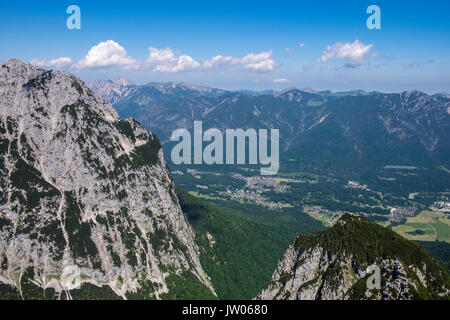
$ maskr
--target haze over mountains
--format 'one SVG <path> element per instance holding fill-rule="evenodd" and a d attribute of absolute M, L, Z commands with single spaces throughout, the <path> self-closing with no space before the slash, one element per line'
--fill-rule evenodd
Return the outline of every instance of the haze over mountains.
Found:
<path fill-rule="evenodd" d="M 154 131 L 160 138 L 163 143 L 167 143 L 173 130 L 180 128 L 192 129 L 194 120 L 202 120 L 205 128 L 216 127 L 223 130 L 227 128 L 279 128 L 282 157 L 295 159 L 304 164 L 326 167 L 330 166 L 344 168 L 351 166 L 382 166 L 394 164 L 422 166 L 448 164 L 450 152 L 450 140 L 448 136 L 450 129 L 450 100 L 447 94 L 429 95 L 419 91 L 396 93 L 367 92 L 360 90 L 338 93 L 327 91 L 318 92 L 309 88 L 302 89 L 292 88 L 277 92 L 269 91 L 260 93 L 245 91 L 233 92 L 178 83 L 153 83 L 138 85 L 128 85 L 121 81 L 107 81 L 108 87 L 101 82 L 91 84 L 92 89 L 113 103 L 120 116 L 135 118 L 145 127 Z"/>

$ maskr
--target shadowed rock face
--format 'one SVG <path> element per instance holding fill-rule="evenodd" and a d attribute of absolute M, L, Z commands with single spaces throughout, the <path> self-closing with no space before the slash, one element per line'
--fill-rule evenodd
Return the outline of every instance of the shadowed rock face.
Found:
<path fill-rule="evenodd" d="M 280 260 L 271 282 L 255 299 L 262 300 L 327 300 L 370 299 L 395 300 L 424 299 L 448 299 L 450 291 L 450 280 L 444 269 L 419 245 L 405 239 L 391 231 L 357 216 L 345 215 L 329 230 L 310 236 L 299 236 L 289 248 Z M 373 265 L 379 266 L 381 277 L 381 289 L 369 289 L 367 283 L 373 272 L 368 273 L 367 268 Z"/>
<path fill-rule="evenodd" d="M 110 104 L 98 97 L 81 81 L 69 73 L 56 71 L 45 71 L 15 60 L 10 60 L 0 68 L 0 284 L 21 291 L 24 278 L 38 288 L 51 288 L 60 293 L 71 288 L 61 279 L 65 268 L 76 266 L 80 270 L 82 283 L 110 289 L 118 296 L 125 298 L 132 294 L 143 294 L 147 297 L 159 298 L 170 291 L 166 279 L 170 275 L 191 274 L 198 283 L 214 292 L 200 264 L 192 230 L 180 209 L 171 178 L 164 161 L 160 143 L 156 137 L 131 119 L 121 120 Z"/>

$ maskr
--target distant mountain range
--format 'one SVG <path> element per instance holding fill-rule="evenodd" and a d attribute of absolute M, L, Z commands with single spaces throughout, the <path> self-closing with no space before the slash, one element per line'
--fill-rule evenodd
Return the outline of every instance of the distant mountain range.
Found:
<path fill-rule="evenodd" d="M 208 205 L 176 188 L 163 156 L 162 146 L 156 135 L 131 118 L 121 119 L 110 103 L 98 96 L 79 79 L 67 72 L 43 70 L 15 59 L 0 65 L 0 299 L 214 299 L 218 297 L 212 284 L 218 285 L 220 297 L 244 297 L 262 286 L 268 265 L 260 259 L 276 259 L 280 248 L 285 242 L 285 226 L 292 224 L 283 217 L 283 226 L 277 226 L 274 219 L 254 219 L 246 214 Z M 418 91 L 399 94 L 368 93 L 357 91 L 345 94 L 290 89 L 268 95 L 230 92 L 185 84 L 157 84 L 133 85 L 122 79 L 90 85 L 104 96 L 115 101 L 115 107 L 122 114 L 133 115 L 149 128 L 154 128 L 165 140 L 173 128 L 192 126 L 194 120 L 203 120 L 208 126 L 222 128 L 280 128 L 286 153 L 321 164 L 331 161 L 341 161 L 355 168 L 358 161 L 377 163 L 396 161 L 432 164 L 448 162 L 449 99 L 441 96 L 431 97 Z M 448 298 L 449 288 L 448 274 L 424 249 L 389 230 L 356 216 L 346 214 L 329 230 L 309 236 L 298 236 L 280 260 L 270 284 L 258 294 L 258 299 L 426 299 Z M 371 264 L 380 265 L 383 288 L 377 293 L 365 290 L 366 267 Z M 303 231 L 317 230 L 316 224 L 302 226 Z M 313 218 L 301 214 L 297 222 L 307 222 Z M 251 288 L 241 289 L 251 281 Z M 246 276 L 254 271 L 262 274 Z"/>
<path fill-rule="evenodd" d="M 195 86 L 182 83 L 153 83 L 137 85 L 127 85 L 124 80 L 106 82 L 106 86 L 101 82 L 91 84 L 92 89 L 111 102 L 121 117 L 133 117 L 145 127 L 155 132 L 164 144 L 168 142 L 172 131 L 178 128 L 192 129 L 194 120 L 202 120 L 205 128 L 216 127 L 220 129 L 233 128 L 280 128 L 282 155 L 286 158 L 293 158 L 304 164 L 328 167 L 352 168 L 396 164 L 420 166 L 449 165 L 450 153 L 450 98 L 445 93 L 431 96 L 419 91 L 396 93 L 367 92 L 362 90 L 335 93 L 330 91 L 318 92 L 309 88 L 301 89 L 291 88 L 277 92 L 269 91 L 258 93 L 244 90 L 236 92 Z"/>
<path fill-rule="evenodd" d="M 87 82 L 88 86 L 99 95 L 110 102 L 117 102 L 127 97 L 133 89 L 133 93 L 137 94 L 139 90 L 145 90 L 145 88 L 153 88 L 158 92 L 166 94 L 175 97 L 186 97 L 194 95 L 210 97 L 215 97 L 228 94 L 237 93 L 246 93 L 252 95 L 268 95 L 279 96 L 286 92 L 296 90 L 308 93 L 316 94 L 324 96 L 366 95 L 371 94 L 363 90 L 358 90 L 343 92 L 333 92 L 329 90 L 323 91 L 318 91 L 308 87 L 300 89 L 293 87 L 288 88 L 279 91 L 270 89 L 260 91 L 244 89 L 234 90 L 226 90 L 197 85 L 184 82 L 177 83 L 173 82 L 162 83 L 152 82 L 136 84 L 132 84 L 129 80 L 122 78 L 117 78 L 109 80 L 103 80 Z M 448 93 L 436 93 L 434 97 L 449 97 Z"/>
<path fill-rule="evenodd" d="M 154 82 L 142 84 L 131 84 L 128 80 L 121 78 L 110 80 L 105 80 L 87 83 L 90 88 L 100 96 L 112 103 L 118 103 L 130 97 L 141 95 L 150 100 L 164 97 L 167 98 L 194 97 L 215 97 L 226 94 L 231 93 L 231 91 L 217 89 L 185 83 L 181 82 L 182 83 L 158 83 Z"/>

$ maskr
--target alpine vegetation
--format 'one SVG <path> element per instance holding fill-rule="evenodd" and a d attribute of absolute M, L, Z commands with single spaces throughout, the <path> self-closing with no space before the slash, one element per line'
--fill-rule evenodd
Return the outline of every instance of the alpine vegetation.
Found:
<path fill-rule="evenodd" d="M 345 214 L 331 229 L 308 236 L 298 236 L 281 258 L 270 282 L 255 299 L 262 300 L 397 300 L 448 299 L 450 294 L 450 279 L 444 268 L 426 251 L 418 244 L 404 238 L 392 231 L 356 215 Z"/>

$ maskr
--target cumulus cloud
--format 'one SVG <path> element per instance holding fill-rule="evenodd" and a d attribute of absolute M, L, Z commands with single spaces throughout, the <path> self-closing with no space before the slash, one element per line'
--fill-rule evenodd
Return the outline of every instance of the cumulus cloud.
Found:
<path fill-rule="evenodd" d="M 224 56 L 220 55 L 216 56 L 211 59 L 204 62 L 202 67 L 205 69 L 220 68 L 224 69 L 228 69 L 234 66 L 241 66 L 245 70 L 256 72 L 269 72 L 275 70 L 278 64 L 273 60 L 272 55 L 273 57 L 272 50 L 266 52 L 262 52 L 258 54 L 251 53 L 247 55 L 242 58 L 236 58 L 229 56 Z"/>
<path fill-rule="evenodd" d="M 30 63 L 33 65 L 40 67 L 49 67 L 62 68 L 70 66 L 73 62 L 71 58 L 67 57 L 62 57 L 51 60 L 39 59 L 33 59 Z"/>
<path fill-rule="evenodd" d="M 288 79 L 284 78 L 276 78 L 278 79 L 274 79 L 273 82 L 276 83 L 288 83 L 289 81 Z"/>
<path fill-rule="evenodd" d="M 177 56 L 170 48 L 163 49 L 159 49 L 151 47 L 149 49 L 149 56 L 147 60 L 146 59 L 146 64 L 151 67 L 154 71 L 159 72 L 178 73 L 176 72 L 188 71 L 196 69 L 200 67 L 200 63 L 199 63 L 191 57 L 187 55 L 181 55 Z"/>
<path fill-rule="evenodd" d="M 272 71 L 276 68 L 276 64 L 272 57 L 272 50 L 256 54 L 251 53 L 241 59 L 241 63 L 244 65 L 244 69 L 259 72 L 267 72 Z"/>
<path fill-rule="evenodd" d="M 345 67 L 353 68 L 361 65 L 372 48 L 373 44 L 366 45 L 359 41 L 360 40 L 356 40 L 352 43 L 349 42 L 345 43 L 339 42 L 333 45 L 328 45 L 321 56 L 315 61 L 324 63 L 333 58 L 346 60 Z"/>
<path fill-rule="evenodd" d="M 109 41 L 101 42 L 95 46 L 91 48 L 85 57 L 79 61 L 75 66 L 78 68 L 98 68 L 115 66 L 119 66 L 125 69 L 133 69 L 138 67 L 137 61 L 129 57 L 125 49 L 116 42 L 112 40 L 107 40 Z"/>
<path fill-rule="evenodd" d="M 208 60 L 203 63 L 203 69 L 222 68 L 227 68 L 234 65 L 238 64 L 238 59 L 228 56 L 217 55 L 209 60 Z"/>
<path fill-rule="evenodd" d="M 304 43 L 300 43 L 299 46 L 301 48 L 305 48 L 306 46 L 306 44 Z"/>
<path fill-rule="evenodd" d="M 185 71 L 218 69 L 239 71 L 262 72 L 270 72 L 276 69 L 278 65 L 273 58 L 272 50 L 258 53 L 250 53 L 241 58 L 219 55 L 213 57 L 201 63 L 197 61 L 191 56 L 174 52 L 171 48 L 161 49 L 153 47 L 148 48 L 149 54 L 148 58 L 144 61 L 140 61 L 130 58 L 125 48 L 112 40 L 108 40 L 99 43 L 90 49 L 84 58 L 74 63 L 71 58 L 64 57 L 53 60 L 45 60 L 35 59 L 31 62 L 37 66 L 48 67 L 57 67 L 61 68 L 70 66 L 79 69 L 114 67 L 119 67 L 125 70 L 134 70 L 148 68 L 155 72 L 170 73 L 176 73 Z"/>

